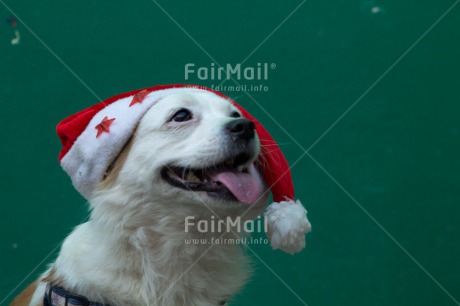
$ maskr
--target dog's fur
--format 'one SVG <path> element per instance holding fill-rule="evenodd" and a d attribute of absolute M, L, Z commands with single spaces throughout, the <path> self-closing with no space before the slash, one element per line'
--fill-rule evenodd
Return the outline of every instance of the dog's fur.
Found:
<path fill-rule="evenodd" d="M 234 152 L 232 139 L 226 135 L 225 125 L 233 119 L 232 114 L 239 111 L 228 101 L 208 92 L 192 92 L 185 94 L 176 94 L 165 97 L 152 107 L 142 119 L 133 136 L 108 171 L 107 175 L 90 198 L 91 217 L 89 221 L 78 226 L 66 239 L 56 261 L 42 277 L 15 300 L 12 305 L 42 305 L 46 281 L 57 282 L 68 290 L 85 296 L 90 300 L 113 305 L 136 305 L 169 306 L 185 305 L 216 306 L 220 301 L 230 299 L 246 281 L 250 272 L 248 261 L 240 245 L 233 244 L 185 244 L 185 238 L 208 239 L 221 237 L 222 233 L 200 233 L 196 229 L 186 234 L 184 225 L 186 216 L 196 216 L 195 220 L 243 216 L 247 218 L 254 218 L 262 213 L 269 199 L 265 196 L 250 207 L 239 202 L 212 197 L 205 192 L 194 192 L 171 186 L 161 177 L 160 170 L 169 165 L 185 167 L 204 168 L 220 163 Z M 172 114 L 183 107 L 193 112 L 193 119 L 185 122 L 168 121 Z M 257 136 L 246 146 L 251 155 L 248 164 L 256 161 L 260 148 Z M 235 238 L 234 232 L 224 234 L 223 238 Z M 36 286 L 35 294 L 31 294 Z"/>

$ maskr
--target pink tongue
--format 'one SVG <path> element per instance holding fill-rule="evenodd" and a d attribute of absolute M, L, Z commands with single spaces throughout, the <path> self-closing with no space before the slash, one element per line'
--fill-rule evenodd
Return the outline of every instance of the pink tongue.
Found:
<path fill-rule="evenodd" d="M 253 164 L 251 164 L 248 169 L 249 173 L 245 173 L 237 171 L 225 170 L 221 172 L 210 174 L 212 180 L 221 183 L 236 197 L 239 202 L 246 204 L 252 204 L 256 202 L 262 194 L 263 190 L 262 178 L 257 170 Z"/>

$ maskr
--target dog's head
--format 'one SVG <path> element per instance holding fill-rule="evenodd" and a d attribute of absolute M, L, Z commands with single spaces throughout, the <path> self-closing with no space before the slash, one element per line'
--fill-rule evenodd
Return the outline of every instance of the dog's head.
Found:
<path fill-rule="evenodd" d="M 310 229 L 305 210 L 299 200 L 294 202 L 294 188 L 288 164 L 281 150 L 265 128 L 245 110 L 223 95 L 211 90 L 188 85 L 168 85 L 147 88 L 114 96 L 64 119 L 58 124 L 57 131 L 63 145 L 59 158 L 62 166 L 71 178 L 75 187 L 91 204 L 93 218 L 131 233 L 130 228 L 138 232 L 140 242 L 145 235 L 142 230 L 157 224 L 157 232 L 177 231 L 182 217 L 195 216 L 204 218 L 241 216 L 247 219 L 254 219 L 263 212 L 269 221 L 267 230 L 272 246 L 293 253 L 300 251 L 305 245 L 304 234 Z M 270 191 L 274 202 L 264 213 Z"/>
<path fill-rule="evenodd" d="M 120 187 L 126 186 L 134 190 L 139 190 L 146 196 L 161 203 L 207 206 L 221 211 L 230 210 L 242 212 L 250 210 L 253 218 L 264 209 L 268 199 L 268 191 L 259 169 L 258 158 L 260 151 L 259 139 L 253 122 L 243 117 L 240 112 L 231 102 L 212 93 L 201 91 L 171 94 L 163 98 L 150 108 L 141 120 L 133 137 L 118 158 L 99 188 Z"/>

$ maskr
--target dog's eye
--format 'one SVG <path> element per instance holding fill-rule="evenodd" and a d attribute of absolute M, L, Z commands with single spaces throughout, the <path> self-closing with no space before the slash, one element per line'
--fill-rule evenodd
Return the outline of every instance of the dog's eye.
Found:
<path fill-rule="evenodd" d="M 171 117 L 170 121 L 178 122 L 182 122 L 191 120 L 192 118 L 192 113 L 187 109 L 180 109 Z"/>
<path fill-rule="evenodd" d="M 230 117 L 237 118 L 241 117 L 241 115 L 237 112 L 235 111 L 231 113 Z"/>

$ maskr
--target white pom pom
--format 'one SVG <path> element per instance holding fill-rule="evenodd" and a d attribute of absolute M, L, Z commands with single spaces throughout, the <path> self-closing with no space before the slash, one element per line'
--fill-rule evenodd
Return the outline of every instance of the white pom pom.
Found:
<path fill-rule="evenodd" d="M 269 206 L 264 214 L 266 223 L 268 221 L 267 234 L 269 238 L 273 249 L 280 249 L 288 253 L 293 254 L 301 251 L 305 246 L 305 234 L 311 231 L 311 225 L 307 218 L 307 211 L 299 201 L 288 200 L 277 203 L 273 203 Z"/>

